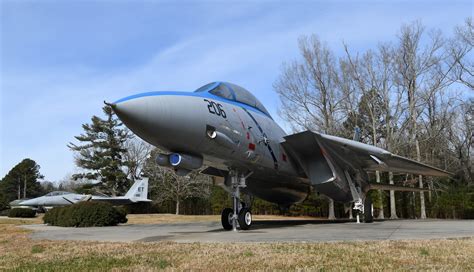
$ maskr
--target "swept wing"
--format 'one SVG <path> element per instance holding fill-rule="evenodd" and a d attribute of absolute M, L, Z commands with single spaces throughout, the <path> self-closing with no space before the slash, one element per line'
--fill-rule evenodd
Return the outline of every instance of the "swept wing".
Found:
<path fill-rule="evenodd" d="M 342 201 L 355 196 L 354 192 L 351 188 L 353 182 L 351 177 L 356 173 L 375 171 L 401 173 L 408 173 L 444 177 L 452 174 L 441 169 L 394 154 L 386 150 L 377 147 L 338 137 L 310 131 L 306 131 L 284 137 L 285 140 L 282 145 L 297 163 L 301 173 L 306 175 L 317 190 L 337 200 Z M 364 192 L 371 189 L 421 191 L 422 189 L 378 184 L 380 185 L 367 184 L 367 178 L 362 185 Z"/>

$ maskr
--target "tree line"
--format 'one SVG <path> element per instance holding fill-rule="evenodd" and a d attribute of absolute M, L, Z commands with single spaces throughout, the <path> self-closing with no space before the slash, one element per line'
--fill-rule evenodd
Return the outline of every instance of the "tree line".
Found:
<path fill-rule="evenodd" d="M 463 191 L 470 191 L 472 201 L 473 114 L 474 68 L 473 54 L 474 34 L 472 18 L 467 18 L 464 25 L 456 27 L 451 37 L 445 37 L 440 31 L 426 28 L 418 21 L 402 26 L 393 42 L 381 42 L 376 48 L 360 52 L 353 52 L 348 44 L 342 43 L 344 54 L 339 56 L 315 35 L 301 37 L 299 41 L 300 58 L 284 65 L 278 80 L 273 85 L 281 100 L 280 113 L 295 132 L 309 129 L 352 139 L 355 127 L 360 128 L 360 141 L 456 173 L 452 180 L 418 176 L 373 173 L 374 182 L 381 182 L 382 178 L 390 184 L 401 183 L 421 187 L 450 189 L 461 186 Z M 420 204 L 413 213 L 420 218 L 427 218 L 427 205 L 432 209 L 441 209 L 434 198 L 438 199 L 439 194 L 434 195 L 430 190 L 427 203 L 423 191 L 416 196 L 403 195 L 406 201 Z M 378 217 L 384 218 L 387 199 L 382 192 L 377 192 Z M 396 194 L 392 191 L 390 195 L 390 218 L 397 218 Z"/>

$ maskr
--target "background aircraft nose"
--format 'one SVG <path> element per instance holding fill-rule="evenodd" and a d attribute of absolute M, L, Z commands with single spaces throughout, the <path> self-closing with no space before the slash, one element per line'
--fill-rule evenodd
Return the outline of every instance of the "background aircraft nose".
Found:
<path fill-rule="evenodd" d="M 31 199 L 29 200 L 25 200 L 20 202 L 19 205 L 29 206 L 33 206 L 37 205 L 37 200 L 35 199 Z"/>

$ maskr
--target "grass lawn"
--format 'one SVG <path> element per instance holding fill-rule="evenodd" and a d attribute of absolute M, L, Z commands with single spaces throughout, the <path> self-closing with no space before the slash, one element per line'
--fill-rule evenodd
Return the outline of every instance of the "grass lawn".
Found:
<path fill-rule="evenodd" d="M 172 242 L 131 243 L 92 242 L 31 240 L 28 236 L 29 231 L 16 226 L 20 224 L 39 223 L 39 219 L 30 220 L 26 219 L 0 219 L 0 270 L 33 271 L 89 271 L 120 270 L 131 271 L 141 270 L 194 270 L 211 271 L 234 270 L 370 270 L 433 270 L 474 271 L 474 239 L 459 239 L 408 241 L 346 242 L 330 243 L 259 243 L 217 244 L 195 243 L 180 244 Z M 169 223 L 176 219 L 180 222 L 202 220 L 217 220 L 215 216 L 205 217 L 164 215 L 161 222 Z M 135 223 L 144 222 L 160 222 L 160 216 L 138 216 L 129 220 Z"/>

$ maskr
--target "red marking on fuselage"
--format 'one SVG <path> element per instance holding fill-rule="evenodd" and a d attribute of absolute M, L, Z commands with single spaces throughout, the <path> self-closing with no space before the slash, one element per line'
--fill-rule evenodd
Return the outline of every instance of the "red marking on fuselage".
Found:
<path fill-rule="evenodd" d="M 247 139 L 250 140 L 250 133 L 248 132 L 245 134 L 247 135 Z"/>
<path fill-rule="evenodd" d="M 249 143 L 248 147 L 250 151 L 251 150 L 255 150 L 256 147 L 254 143 Z"/>

